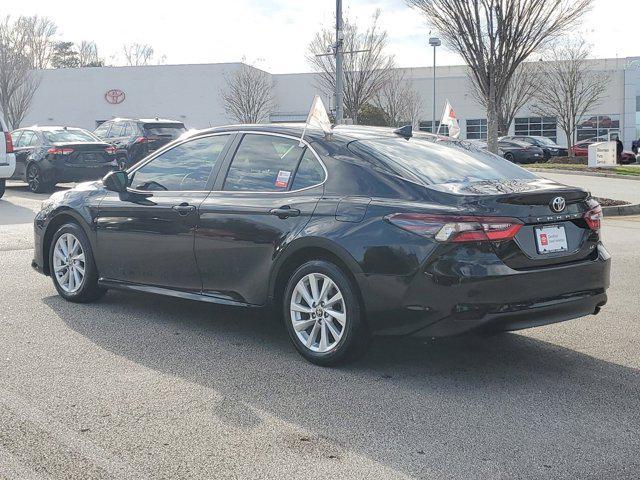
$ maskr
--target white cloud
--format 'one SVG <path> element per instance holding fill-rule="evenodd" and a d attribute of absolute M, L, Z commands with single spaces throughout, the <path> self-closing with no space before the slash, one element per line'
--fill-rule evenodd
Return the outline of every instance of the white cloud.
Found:
<path fill-rule="evenodd" d="M 168 63 L 233 62 L 245 57 L 267 70 L 280 73 L 308 71 L 305 59 L 306 48 L 314 33 L 323 25 L 332 25 L 334 0 L 247 0 L 196 2 L 192 0 L 157 0 L 153 3 L 116 0 L 98 3 L 75 0 L 24 0 L 5 5 L 5 12 L 12 15 L 35 14 L 50 16 L 58 24 L 61 38 L 72 41 L 95 40 L 103 56 L 120 53 L 122 43 L 141 42 L 152 44 L 158 54 L 166 54 Z M 422 66 L 432 63 L 431 51 L 426 45 L 429 32 L 422 16 L 400 0 L 344 0 L 347 15 L 366 22 L 378 7 L 382 11 L 381 22 L 389 34 L 391 51 L 401 66 Z M 640 16 L 640 3 L 636 0 L 596 1 L 594 11 L 589 14 L 584 25 L 584 33 L 594 46 L 595 57 L 607 57 L 640 55 L 637 40 L 637 23 Z M 440 48 L 438 64 L 456 64 L 462 61 L 453 53 Z"/>

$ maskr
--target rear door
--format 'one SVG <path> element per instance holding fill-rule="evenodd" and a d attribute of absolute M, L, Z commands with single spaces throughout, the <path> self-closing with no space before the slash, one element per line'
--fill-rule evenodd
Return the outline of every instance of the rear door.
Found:
<path fill-rule="evenodd" d="M 268 281 L 273 262 L 279 251 L 305 227 L 323 193 L 326 172 L 318 157 L 308 145 L 299 146 L 299 139 L 269 134 L 248 133 L 241 135 L 233 149 L 235 153 L 221 172 L 213 192 L 199 205 L 200 218 L 195 243 L 196 258 L 202 277 L 204 293 L 220 298 L 255 305 L 263 305 L 267 299 Z"/>

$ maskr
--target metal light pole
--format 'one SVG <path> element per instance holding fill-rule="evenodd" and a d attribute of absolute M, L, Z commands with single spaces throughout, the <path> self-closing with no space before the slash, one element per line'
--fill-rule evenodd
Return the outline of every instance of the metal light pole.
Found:
<path fill-rule="evenodd" d="M 336 72 L 336 90 L 335 94 L 336 108 L 336 124 L 338 125 L 343 123 L 344 114 L 343 111 L 343 84 L 344 80 L 343 67 L 343 42 L 344 36 L 343 32 L 342 9 L 342 0 L 336 0 L 336 37 L 335 50 Z"/>
<path fill-rule="evenodd" d="M 436 128 L 436 48 L 441 45 L 441 40 L 436 37 L 432 37 L 429 39 L 429 43 L 433 48 L 433 105 L 432 128 L 432 133 L 436 133 L 437 129 Z"/>

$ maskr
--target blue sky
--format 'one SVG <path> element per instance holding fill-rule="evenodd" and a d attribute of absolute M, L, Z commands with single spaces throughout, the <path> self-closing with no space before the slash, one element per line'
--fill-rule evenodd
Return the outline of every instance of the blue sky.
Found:
<path fill-rule="evenodd" d="M 157 0 L 153 2 L 114 0 L 96 3 L 83 0 L 24 0 L 3 5 L 3 12 L 10 15 L 37 14 L 49 16 L 58 24 L 61 39 L 73 41 L 96 40 L 101 55 L 118 64 L 122 44 L 135 42 L 152 44 L 158 54 L 165 55 L 167 63 L 237 62 L 244 57 L 261 68 L 277 73 L 303 72 L 310 70 L 304 58 L 307 45 L 316 31 L 324 25 L 332 25 L 335 5 L 335 0 L 245 0 L 175 1 Z M 426 46 L 429 31 L 424 19 L 401 0 L 343 0 L 347 16 L 366 23 L 377 9 L 382 10 L 381 23 L 389 33 L 390 49 L 400 66 L 425 66 L 431 62 L 431 52 Z M 580 30 L 594 48 L 594 57 L 613 57 L 640 56 L 640 0 L 596 0 L 594 10 L 588 14 Z M 438 64 L 460 64 L 460 60 L 454 53 L 441 49 Z"/>

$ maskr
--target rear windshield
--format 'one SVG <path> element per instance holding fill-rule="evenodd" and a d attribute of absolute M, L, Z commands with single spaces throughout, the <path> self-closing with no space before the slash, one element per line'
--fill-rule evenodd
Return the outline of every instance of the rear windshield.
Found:
<path fill-rule="evenodd" d="M 67 130 L 61 129 L 59 130 L 45 130 L 42 132 L 44 137 L 47 142 L 52 143 L 79 142 L 102 142 L 87 131 L 76 129 L 71 129 Z"/>
<path fill-rule="evenodd" d="M 488 152 L 468 142 L 424 139 L 414 137 L 408 141 L 401 138 L 385 138 L 357 141 L 348 145 L 351 150 L 361 154 L 382 168 L 404 178 L 426 184 L 463 183 L 497 180 L 524 180 L 537 178 L 534 174 L 502 158 Z"/>
<path fill-rule="evenodd" d="M 166 124 L 155 123 L 151 124 L 145 124 L 144 128 L 149 134 L 159 136 L 167 136 L 172 138 L 176 138 L 186 131 L 186 129 L 184 125 L 180 123 L 174 123 Z"/>

